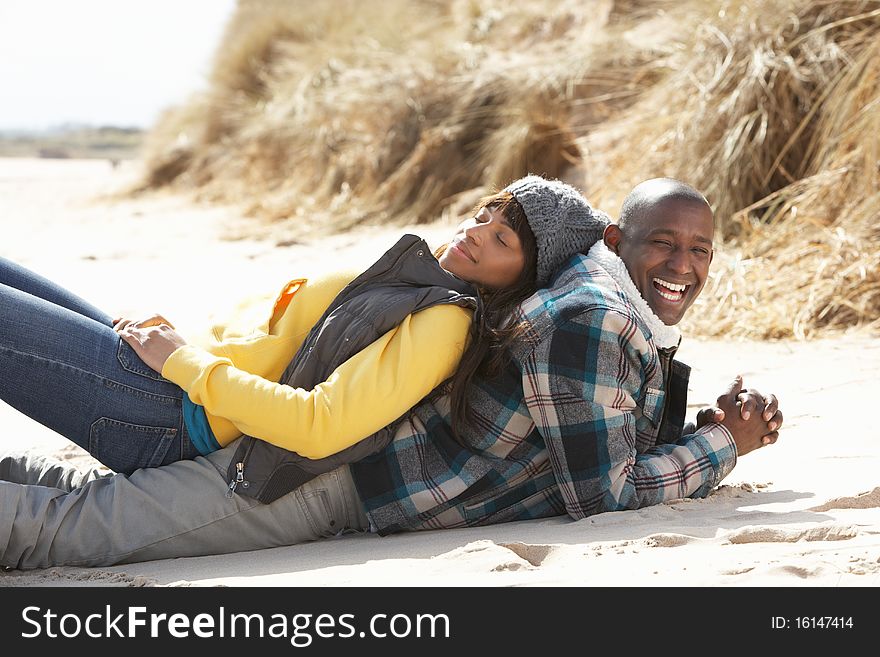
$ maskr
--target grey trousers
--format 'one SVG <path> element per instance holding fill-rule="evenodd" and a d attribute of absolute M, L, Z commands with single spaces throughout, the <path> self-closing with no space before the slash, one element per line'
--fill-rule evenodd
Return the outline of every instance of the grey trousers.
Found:
<path fill-rule="evenodd" d="M 227 497 L 226 468 L 237 442 L 212 454 L 159 467 L 140 469 L 127 476 L 119 474 L 106 475 L 95 469 L 81 473 L 67 463 L 47 457 L 22 453 L 0 454 L 0 565 L 20 569 L 29 569 L 63 565 L 96 566 L 179 557 L 229 553 L 290 545 L 351 532 L 365 532 L 370 526 L 347 465 L 322 475 L 268 505 L 237 494 Z"/>

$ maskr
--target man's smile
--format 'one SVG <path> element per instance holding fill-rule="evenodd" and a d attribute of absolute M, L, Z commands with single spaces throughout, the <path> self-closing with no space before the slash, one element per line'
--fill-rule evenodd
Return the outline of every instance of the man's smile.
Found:
<path fill-rule="evenodd" d="M 653 286 L 659 295 L 666 300 L 673 302 L 679 302 L 686 296 L 689 285 L 687 284 L 674 283 L 657 277 L 653 277 L 652 282 Z"/>

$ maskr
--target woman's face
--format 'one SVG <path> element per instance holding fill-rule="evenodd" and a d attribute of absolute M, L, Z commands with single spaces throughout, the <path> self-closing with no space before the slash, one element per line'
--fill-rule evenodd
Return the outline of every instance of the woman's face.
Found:
<path fill-rule="evenodd" d="M 462 279 L 481 287 L 492 289 L 503 289 L 511 286 L 517 281 L 525 266 L 525 256 L 519 236 L 499 210 L 487 207 L 482 209 L 473 217 L 461 223 L 458 227 L 456 233 L 439 260 L 441 267 Z"/>

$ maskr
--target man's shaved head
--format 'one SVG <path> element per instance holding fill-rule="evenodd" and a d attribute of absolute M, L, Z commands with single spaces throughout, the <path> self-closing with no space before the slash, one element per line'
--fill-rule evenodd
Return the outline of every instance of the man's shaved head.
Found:
<path fill-rule="evenodd" d="M 714 217 L 710 206 L 704 196 L 688 184 L 669 178 L 656 178 L 640 183 L 629 193 L 624 201 L 618 222 L 607 226 L 603 236 L 606 246 L 622 260 L 634 284 L 657 317 L 667 325 L 677 324 L 704 287 L 713 255 Z"/>
<path fill-rule="evenodd" d="M 670 201 L 703 205 L 709 208 L 709 203 L 701 193 L 687 183 L 671 178 L 655 178 L 643 182 L 634 187 L 624 200 L 617 224 L 623 232 L 629 233 L 631 229 L 636 229 L 645 219 L 649 219 L 653 216 L 651 211 L 660 204 Z"/>

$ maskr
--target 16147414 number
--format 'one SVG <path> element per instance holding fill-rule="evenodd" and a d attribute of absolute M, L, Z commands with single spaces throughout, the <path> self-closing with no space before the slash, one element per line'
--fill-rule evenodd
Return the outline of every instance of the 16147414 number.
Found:
<path fill-rule="evenodd" d="M 795 628 L 802 629 L 852 629 L 854 625 L 852 617 L 842 616 L 795 616 Z"/>

